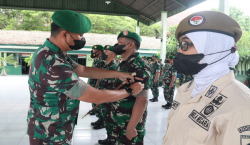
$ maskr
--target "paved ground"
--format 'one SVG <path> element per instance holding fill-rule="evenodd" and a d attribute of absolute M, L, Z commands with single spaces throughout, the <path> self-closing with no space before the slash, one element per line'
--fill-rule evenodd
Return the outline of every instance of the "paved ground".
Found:
<path fill-rule="evenodd" d="M 25 133 L 27 128 L 26 120 L 30 97 L 29 98 L 28 81 L 28 76 L 0 76 L 0 145 L 29 145 L 27 133 Z M 147 132 L 145 138 L 145 145 L 161 145 L 164 136 L 167 128 L 167 118 L 169 111 L 162 108 L 161 105 L 166 104 L 166 103 L 163 97 L 163 90 L 164 89 L 160 88 L 159 102 L 153 103 L 149 101 L 148 108 L 148 116 L 147 120 L 146 127 Z M 91 109 L 91 103 L 80 102 L 80 109 L 78 123 L 74 131 L 72 145 L 97 145 L 98 139 L 102 139 L 106 138 L 106 133 L 104 129 L 98 130 L 93 130 L 91 126 L 90 127 L 90 122 L 98 120 L 95 116 L 88 116 L 83 119 L 80 118 Z M 149 99 L 152 98 L 152 94 L 150 91 Z M 88 80 L 85 78 L 81 78 L 85 81 Z"/>

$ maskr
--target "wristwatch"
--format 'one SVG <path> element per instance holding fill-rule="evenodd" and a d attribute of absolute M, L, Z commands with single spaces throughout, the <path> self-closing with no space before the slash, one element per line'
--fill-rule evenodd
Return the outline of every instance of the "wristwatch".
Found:
<path fill-rule="evenodd" d="M 129 96 L 133 96 L 133 90 L 130 88 L 125 88 L 125 90 L 131 95 Z"/>

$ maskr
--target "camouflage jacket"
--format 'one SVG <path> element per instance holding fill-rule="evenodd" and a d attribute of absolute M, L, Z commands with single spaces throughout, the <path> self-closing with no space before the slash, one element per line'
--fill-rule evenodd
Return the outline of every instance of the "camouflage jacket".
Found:
<path fill-rule="evenodd" d="M 173 65 L 169 65 L 171 66 L 165 66 L 164 70 L 164 74 L 163 79 L 165 83 L 171 83 L 172 79 L 172 76 L 175 75 L 176 77 L 177 73 L 176 69 L 174 69 Z"/>
<path fill-rule="evenodd" d="M 126 61 L 122 61 L 118 66 L 116 71 L 125 72 L 131 73 L 136 72 L 136 76 L 143 79 L 142 83 L 144 84 L 144 88 L 143 90 L 149 90 L 150 88 L 150 74 L 151 76 L 150 70 L 148 66 L 142 58 L 140 58 L 139 53 L 135 53 L 130 56 L 129 57 Z M 114 85 L 115 85 L 114 88 L 117 88 L 122 82 L 121 80 L 117 79 L 116 78 Z M 128 87 L 128 85 L 125 85 L 119 89 L 125 89 L 123 88 Z M 142 93 L 144 91 L 140 92 Z M 146 96 L 145 96 L 143 97 L 148 97 Z"/>
<path fill-rule="evenodd" d="M 192 80 L 193 80 L 193 76 L 191 75 L 185 75 L 185 77 L 183 81 L 183 83 L 186 83 Z"/>
<path fill-rule="evenodd" d="M 248 84 L 248 88 L 250 88 L 250 68 L 247 72 L 246 77 Z"/>
<path fill-rule="evenodd" d="M 103 61 L 100 59 L 101 58 L 94 60 L 92 66 L 92 67 L 101 68 L 103 67 L 104 63 L 100 63 Z M 95 87 L 97 82 L 97 79 L 88 79 L 88 84 L 93 87 Z"/>
<path fill-rule="evenodd" d="M 115 78 L 107 78 L 105 79 L 100 79 L 100 81 L 98 85 L 98 89 L 106 89 L 113 90 L 115 89 L 113 84 L 115 83 Z M 102 61 L 101 63 L 105 63 L 101 66 L 104 66 L 100 69 L 111 70 L 116 70 L 117 66 L 117 64 L 113 61 L 112 61 L 108 64 L 107 65 L 106 61 Z"/>
<path fill-rule="evenodd" d="M 153 63 L 149 66 L 151 66 L 151 70 L 152 76 L 153 78 L 156 74 L 156 73 L 161 71 L 161 65 L 157 62 Z"/>
<path fill-rule="evenodd" d="M 60 48 L 59 48 L 48 40 L 35 52 L 31 62 L 28 81 L 30 93 L 30 106 L 28 112 L 27 120 L 28 126 L 27 132 L 29 135 L 39 139 L 52 138 L 59 140 L 65 139 L 70 140 L 72 136 L 73 131 L 79 108 L 79 101 L 71 97 L 72 92 L 80 92 L 81 90 L 75 88 L 75 86 L 81 86 L 83 81 L 79 79 L 74 70 L 73 63 L 71 59 L 68 55 L 63 53 Z"/>

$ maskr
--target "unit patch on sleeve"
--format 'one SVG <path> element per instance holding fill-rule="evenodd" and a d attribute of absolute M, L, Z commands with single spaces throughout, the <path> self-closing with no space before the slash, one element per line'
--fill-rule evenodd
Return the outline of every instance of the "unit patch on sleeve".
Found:
<path fill-rule="evenodd" d="M 177 108 L 180 104 L 180 103 L 174 100 L 172 106 L 172 107 L 175 111 Z"/>
<path fill-rule="evenodd" d="M 218 88 L 217 87 L 212 85 L 205 95 L 206 97 L 211 98 L 215 92 L 216 92 Z"/>
<path fill-rule="evenodd" d="M 250 135 L 240 135 L 240 142 L 241 144 L 239 145 L 250 145 Z"/>
<path fill-rule="evenodd" d="M 193 110 L 189 116 L 189 118 L 193 121 L 198 125 L 207 131 L 208 131 L 211 123 L 209 120 L 200 113 L 195 110 Z"/>
<path fill-rule="evenodd" d="M 239 133 L 246 132 L 246 131 L 250 131 L 250 125 L 246 125 L 248 126 L 243 126 L 239 128 L 238 129 Z"/>
<path fill-rule="evenodd" d="M 221 94 L 220 94 L 214 98 L 209 104 L 204 107 L 200 113 L 206 117 L 208 117 L 212 114 L 218 109 L 219 109 L 220 106 L 226 101 L 227 97 Z"/>

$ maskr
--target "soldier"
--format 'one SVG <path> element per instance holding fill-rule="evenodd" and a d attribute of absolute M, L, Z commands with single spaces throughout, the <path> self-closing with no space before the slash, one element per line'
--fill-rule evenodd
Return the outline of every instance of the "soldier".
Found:
<path fill-rule="evenodd" d="M 104 63 L 101 63 L 102 59 L 101 58 L 103 50 L 103 46 L 99 45 L 95 45 L 92 47 L 91 54 L 91 58 L 95 59 L 94 60 L 92 66 L 92 67 L 101 68 L 103 67 L 100 65 Z M 91 86 L 96 88 L 97 79 L 88 79 L 88 84 Z M 96 122 L 92 122 L 91 125 L 95 125 L 99 124 L 101 125 L 103 124 L 99 118 Z M 95 109 L 94 111 L 89 114 L 91 115 L 95 115 L 97 113 Z M 92 107 L 96 106 L 94 105 L 96 104 L 92 104 Z M 97 114 L 96 116 L 98 116 Z"/>
<path fill-rule="evenodd" d="M 250 87 L 250 69 L 249 69 L 246 74 L 246 78 L 244 83 L 249 89 Z"/>
<path fill-rule="evenodd" d="M 108 123 L 110 122 L 107 122 L 107 112 L 112 111 L 111 108 L 111 104 L 109 103 L 106 103 L 102 104 L 98 107 L 100 114 L 99 118 L 103 118 L 104 120 L 105 128 L 107 132 L 107 139 L 103 140 L 99 140 L 98 143 L 101 144 L 111 144 L 111 135 L 112 131 L 110 128 L 111 125 L 113 125 Z M 106 45 L 104 48 L 104 52 L 107 56 L 107 58 L 104 62 L 103 60 L 104 65 L 103 65 L 102 69 L 111 70 L 116 70 L 117 66 L 117 65 L 114 61 L 115 57 L 116 59 L 116 55 L 113 51 L 113 47 L 109 45 Z M 113 90 L 115 89 L 113 84 L 115 83 L 115 79 L 114 78 L 111 78 L 107 79 L 101 79 L 99 84 L 98 85 L 98 89 L 104 89 Z"/>
<path fill-rule="evenodd" d="M 164 97 L 167 103 L 166 105 L 162 105 L 162 107 L 166 109 L 170 109 L 172 105 L 173 101 L 175 86 L 175 80 L 177 73 L 178 72 L 174 69 L 173 64 L 173 62 L 174 56 L 172 56 L 170 55 L 166 61 L 166 63 L 169 63 L 169 68 L 166 67 L 165 71 L 164 69 L 164 74 L 163 78 L 164 82 Z"/>
<path fill-rule="evenodd" d="M 185 75 L 181 73 L 179 73 L 179 81 L 180 87 L 183 83 L 184 84 Z"/>
<path fill-rule="evenodd" d="M 161 69 L 159 79 L 159 87 L 163 85 L 163 68 L 162 59 L 161 59 L 158 61 L 161 67 Z"/>
<path fill-rule="evenodd" d="M 184 84 L 179 88 L 168 116 L 167 126 L 168 126 L 166 134 L 164 138 L 163 145 L 238 145 L 246 145 L 250 143 L 250 89 L 235 79 L 234 73 L 228 67 L 233 67 L 239 63 L 239 55 L 234 45 L 242 36 L 242 31 L 240 26 L 234 19 L 223 13 L 215 11 L 200 11 L 192 14 L 183 19 L 179 24 L 174 35 L 180 44 L 180 46 L 173 62 L 173 65 L 178 72 L 187 75 L 193 75 L 194 79 L 189 83 Z"/>
<path fill-rule="evenodd" d="M 152 102 L 156 102 L 158 101 L 159 91 L 159 83 L 158 79 L 161 69 L 161 67 L 159 63 L 158 62 L 159 56 L 157 55 L 153 55 L 153 57 L 152 57 L 154 62 L 152 63 L 150 67 L 151 67 L 151 88 L 153 96 L 153 98 L 149 100 Z"/>
<path fill-rule="evenodd" d="M 112 130 L 112 135 L 111 140 L 117 145 L 139 145 L 143 144 L 144 137 L 146 132 L 145 131 L 145 125 L 147 113 L 147 106 L 148 98 L 147 100 L 149 86 L 150 72 L 148 67 L 144 60 L 140 57 L 138 52 L 137 52 L 140 47 L 141 37 L 136 33 L 131 32 L 127 31 L 123 31 L 118 35 L 117 40 L 118 38 L 118 43 L 114 45 L 113 50 L 117 55 L 121 55 L 124 60 L 119 65 L 117 68 L 118 71 L 125 72 L 136 72 L 137 77 L 143 78 L 144 90 L 139 94 L 137 96 L 131 95 L 128 98 L 112 103 L 112 111 L 109 111 L 107 117 L 107 121 L 110 122 Z M 122 82 L 117 79 L 116 78 L 115 87 L 113 88 L 117 88 Z M 122 88 L 126 88 L 129 86 L 127 85 L 120 87 Z"/>
<path fill-rule="evenodd" d="M 142 90 L 143 85 L 139 83 L 136 83 L 129 87 L 134 91 L 124 89 L 117 91 L 112 91 L 98 90 L 90 86 L 78 77 L 96 78 L 94 79 L 107 78 L 119 78 L 124 82 L 129 77 L 133 82 L 134 78 L 130 74 L 121 72 L 104 70 L 80 65 L 75 62 L 67 55 L 67 51 L 78 50 L 84 47 L 86 42 L 83 33 L 87 33 L 91 28 L 91 23 L 89 19 L 83 15 L 69 10 L 59 10 L 52 15 L 51 34 L 50 38 L 46 40 L 44 44 L 35 51 L 31 62 L 28 81 L 30 93 L 30 105 L 27 118 L 27 133 L 29 136 L 30 145 L 70 145 L 75 125 L 76 124 L 80 101 L 89 102 L 99 104 L 109 102 L 117 101 L 126 97 L 130 94 L 136 95 Z"/>

